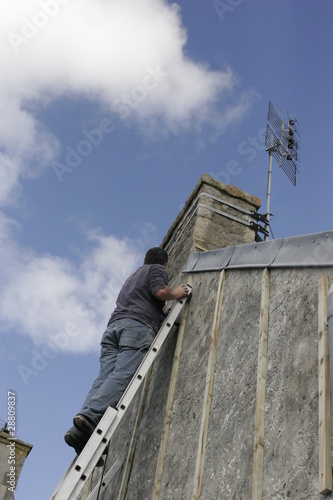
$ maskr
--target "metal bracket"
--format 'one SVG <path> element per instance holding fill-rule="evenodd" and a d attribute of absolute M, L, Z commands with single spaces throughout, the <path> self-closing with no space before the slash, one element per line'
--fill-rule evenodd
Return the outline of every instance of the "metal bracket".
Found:
<path fill-rule="evenodd" d="M 265 236 L 269 236 L 269 231 L 263 227 L 258 224 L 254 223 L 256 222 L 251 221 L 250 224 L 251 228 L 257 233 L 259 232 L 264 234 Z"/>
<path fill-rule="evenodd" d="M 251 217 L 257 221 L 264 222 L 262 223 L 267 224 L 269 221 L 267 217 L 267 214 L 259 214 L 258 212 L 252 211 L 251 212 Z"/>

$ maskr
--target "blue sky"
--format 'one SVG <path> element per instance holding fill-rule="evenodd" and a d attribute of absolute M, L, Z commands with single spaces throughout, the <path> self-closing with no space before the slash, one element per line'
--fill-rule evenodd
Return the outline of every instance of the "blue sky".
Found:
<path fill-rule="evenodd" d="M 333 6 L 331 0 L 269 0 L 231 0 L 219 1 L 188 0 L 178 3 L 150 0 L 117 2 L 112 0 L 17 0 L 0 6 L 0 54 L 2 73 L 0 84 L 0 281 L 1 372 L 0 419 L 7 421 L 7 390 L 16 391 L 16 436 L 35 445 L 25 464 L 16 492 L 16 500 L 48 498 L 74 456 L 62 439 L 98 371 L 99 342 L 123 280 L 140 264 L 147 247 L 158 245 L 204 171 L 221 180 L 262 198 L 261 212 L 265 213 L 268 159 L 263 142 L 270 100 L 281 113 L 284 108 L 297 117 L 301 134 L 300 167 L 295 188 L 277 164 L 273 163 L 271 208 L 273 236 L 278 238 L 332 229 L 331 216 L 332 157 L 330 132 L 333 128 L 332 77 Z"/>

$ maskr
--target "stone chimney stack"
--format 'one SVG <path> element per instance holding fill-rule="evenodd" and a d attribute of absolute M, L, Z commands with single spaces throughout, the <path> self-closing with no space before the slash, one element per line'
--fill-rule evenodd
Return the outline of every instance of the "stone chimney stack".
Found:
<path fill-rule="evenodd" d="M 257 212 L 261 204 L 260 199 L 237 188 L 217 181 L 207 174 L 204 173 L 188 198 L 183 208 L 169 229 L 161 245 L 169 254 L 170 258 L 168 268 L 171 279 L 174 273 L 174 267 L 178 271 L 183 268 L 190 253 L 197 251 L 206 251 L 229 246 L 254 242 L 255 232 L 249 226 L 249 217 L 248 212 Z"/>

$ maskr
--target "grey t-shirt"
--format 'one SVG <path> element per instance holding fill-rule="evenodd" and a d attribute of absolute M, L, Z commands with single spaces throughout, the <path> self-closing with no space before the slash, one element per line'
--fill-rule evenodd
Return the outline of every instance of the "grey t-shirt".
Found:
<path fill-rule="evenodd" d="M 161 315 L 165 302 L 155 298 L 155 293 L 164 288 L 168 283 L 168 274 L 164 266 L 159 264 L 145 264 L 135 271 L 125 282 L 121 289 L 116 302 L 116 307 L 111 316 L 108 324 L 115 320 L 125 318 L 130 318 L 151 326 L 156 333 L 159 330 L 161 322 Z"/>

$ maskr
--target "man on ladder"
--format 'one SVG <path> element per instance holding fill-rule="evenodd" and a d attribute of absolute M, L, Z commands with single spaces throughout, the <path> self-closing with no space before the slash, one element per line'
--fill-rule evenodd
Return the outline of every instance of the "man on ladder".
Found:
<path fill-rule="evenodd" d="M 162 312 L 166 301 L 180 299 L 188 295 L 188 288 L 184 285 L 180 285 L 171 290 L 168 285 L 168 275 L 166 269 L 168 258 L 168 253 L 159 247 L 154 247 L 147 252 L 142 266 L 133 273 L 126 281 L 121 289 L 116 302 L 116 307 L 111 316 L 101 341 L 100 372 L 93 384 L 80 410 L 73 420 L 74 424 L 65 435 L 65 440 L 67 444 L 75 449 L 76 453 L 80 454 L 109 405 L 115 408 L 117 404 L 148 350 L 160 326 L 162 319 Z"/>

